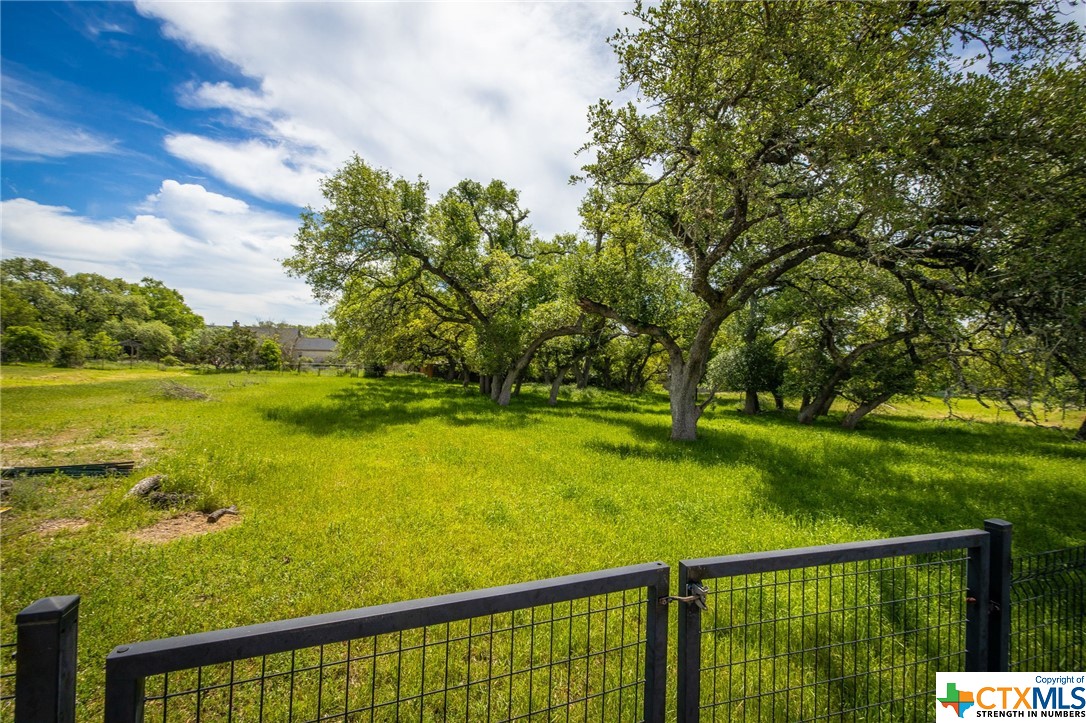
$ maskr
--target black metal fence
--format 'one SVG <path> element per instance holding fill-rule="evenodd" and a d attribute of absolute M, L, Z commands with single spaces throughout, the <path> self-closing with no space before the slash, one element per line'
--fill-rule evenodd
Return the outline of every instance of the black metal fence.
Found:
<path fill-rule="evenodd" d="M 16 642 L 0 643 L 0 720 L 11 720 L 14 714 L 15 682 L 15 654 Z"/>
<path fill-rule="evenodd" d="M 17 640 L 15 645 L 14 704 L 14 718 L 20 723 L 52 721 L 67 723 L 75 720 L 75 688 L 77 653 L 79 596 L 57 596 L 37 600 L 16 615 Z M 8 701 L 0 706 L 0 712 L 7 712 Z M 9 692 L 5 678 L 5 696 Z M 6 648 L 5 657 L 11 654 Z M 11 672 L 6 666 L 5 673 Z"/>
<path fill-rule="evenodd" d="M 1086 660 L 1086 545 L 1014 558 L 1010 583 L 1011 615 L 1009 650 L 1009 669 L 1016 671 L 1041 671 L 1082 670 Z"/>
<path fill-rule="evenodd" d="M 118 647 L 107 659 L 106 719 L 112 723 L 145 720 L 381 720 L 519 720 L 563 718 L 579 720 L 661 720 L 663 716 L 667 618 L 661 599 L 668 593 L 669 568 L 661 562 L 541 581 Z"/>
<path fill-rule="evenodd" d="M 987 605 L 981 603 L 988 587 L 988 533 L 977 530 L 858 543 L 683 561 L 679 563 L 679 589 L 704 600 L 703 605 L 687 605 L 679 620 L 678 720 L 682 723 L 698 721 L 703 715 L 715 720 L 798 721 L 881 718 L 897 721 L 930 720 L 936 671 L 984 670 L 987 659 Z"/>
<path fill-rule="evenodd" d="M 1010 559 L 1011 523 L 988 519 L 984 529 L 679 562 L 679 594 L 669 596 L 669 567 L 656 563 L 122 646 L 106 658 L 106 721 L 288 720 L 664 721 L 669 603 L 679 603 L 676 713 L 681 723 L 712 720 L 929 720 L 937 671 L 1082 670 L 1086 665 L 1086 546 Z M 10 663 L 11 645 L 0 646 L 0 721 L 74 721 L 78 597 L 71 596 L 39 600 L 17 615 L 18 641 L 14 675 Z"/>

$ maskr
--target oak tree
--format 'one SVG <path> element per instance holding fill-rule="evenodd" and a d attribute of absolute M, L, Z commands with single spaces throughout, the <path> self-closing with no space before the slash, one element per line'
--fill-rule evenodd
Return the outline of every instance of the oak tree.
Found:
<path fill-rule="evenodd" d="M 1052 4 L 948 3 L 720 3 L 663 1 L 658 6 L 638 4 L 631 14 L 637 25 L 611 39 L 620 65 L 622 88 L 634 91 L 639 98 L 621 106 L 604 99 L 590 109 L 591 140 L 585 148 L 596 156 L 583 169 L 603 195 L 619 196 L 614 189 L 636 192 L 621 210 L 641 217 L 653 233 L 668 240 L 694 302 L 687 305 L 696 322 L 693 330 L 679 330 L 638 317 L 634 309 L 588 294 L 579 299 L 582 308 L 657 339 L 669 355 L 672 440 L 695 439 L 697 422 L 706 407 L 696 396 L 722 322 L 744 307 L 752 296 L 823 254 L 866 260 L 895 245 L 904 229 L 926 227 L 925 186 L 913 155 L 939 134 L 931 117 L 932 104 L 951 90 L 989 82 L 960 60 L 962 41 L 984 46 L 992 58 L 1009 55 L 1009 63 L 1044 63 L 1048 50 L 1064 48 L 1074 38 Z M 904 267 L 945 253 L 939 241 L 924 235 L 893 263 Z M 940 170 L 951 175 L 963 166 L 942 161 Z M 993 75 L 995 100 L 1005 88 Z M 949 226 L 961 226 L 965 219 L 949 218 Z"/>

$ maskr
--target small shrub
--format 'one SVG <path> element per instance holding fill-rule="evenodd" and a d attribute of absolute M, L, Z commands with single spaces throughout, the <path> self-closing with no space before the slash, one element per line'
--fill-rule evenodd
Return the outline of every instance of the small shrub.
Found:
<path fill-rule="evenodd" d="M 274 339 L 266 338 L 261 344 L 257 352 L 257 356 L 262 366 L 268 370 L 281 371 L 283 363 L 283 354 L 279 345 Z"/>
<path fill-rule="evenodd" d="M 377 362 L 367 362 L 364 366 L 363 370 L 364 374 L 364 377 L 371 378 L 377 378 L 384 377 L 387 371 L 386 366 Z"/>
<path fill-rule="evenodd" d="M 173 367 L 182 365 L 182 361 L 177 357 L 173 355 L 166 355 L 159 361 L 164 365 L 168 367 Z"/>
<path fill-rule="evenodd" d="M 36 510 L 45 507 L 48 502 L 45 487 L 45 477 L 19 476 L 12 480 L 4 480 L 4 493 L 1 499 L 7 504 L 18 510 Z"/>
<path fill-rule="evenodd" d="M 176 338 L 169 326 L 160 321 L 152 321 L 139 324 L 135 330 L 135 340 L 140 343 L 142 354 L 148 358 L 159 359 L 167 355 L 171 355 L 177 344 Z"/>
<path fill-rule="evenodd" d="M 113 361 L 119 358 L 122 352 L 122 347 L 116 340 L 104 331 L 100 331 L 92 336 L 89 341 L 90 349 L 90 357 L 94 359 Z"/>
<path fill-rule="evenodd" d="M 90 348 L 86 341 L 77 337 L 70 337 L 58 349 L 54 363 L 56 367 L 79 368 L 84 366 L 90 353 Z"/>
<path fill-rule="evenodd" d="M 57 342 L 51 334 L 35 327 L 21 326 L 9 326 L 0 339 L 4 362 L 29 361 L 47 361 L 57 349 Z"/>

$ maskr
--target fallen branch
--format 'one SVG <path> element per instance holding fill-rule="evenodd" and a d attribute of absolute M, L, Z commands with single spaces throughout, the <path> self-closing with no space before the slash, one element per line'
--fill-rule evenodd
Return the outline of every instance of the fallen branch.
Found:
<path fill-rule="evenodd" d="M 172 381 L 167 381 L 159 384 L 157 390 L 157 395 L 163 397 L 170 399 L 191 400 L 210 400 L 210 395 L 192 387 Z"/>
<path fill-rule="evenodd" d="M 208 523 L 215 523 L 222 517 L 225 515 L 238 515 L 239 513 L 235 504 L 227 508 L 222 508 L 207 515 L 207 519 Z"/>

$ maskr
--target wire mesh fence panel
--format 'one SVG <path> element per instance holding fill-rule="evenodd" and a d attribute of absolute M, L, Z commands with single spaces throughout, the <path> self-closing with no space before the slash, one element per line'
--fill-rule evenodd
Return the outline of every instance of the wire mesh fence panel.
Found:
<path fill-rule="evenodd" d="M 705 603 L 695 630 L 680 638 L 680 658 L 693 635 L 698 649 L 679 675 L 697 675 L 696 683 L 680 682 L 680 695 L 689 696 L 681 721 L 800 721 L 843 720 L 926 721 L 932 718 L 937 671 L 963 671 L 976 666 L 977 633 L 970 631 L 970 620 L 979 608 L 973 589 L 980 583 L 981 547 L 910 552 L 906 545 L 896 554 L 848 559 L 858 546 L 836 555 L 831 548 L 811 548 L 787 562 L 785 555 L 763 560 L 717 558 L 723 562 L 697 561 L 680 566 L 680 582 L 686 574 L 702 586 Z"/>
<path fill-rule="evenodd" d="M 930 716 L 936 670 L 962 670 L 965 656 L 965 555 L 938 554 L 857 562 L 717 579 L 709 581 L 708 608 L 703 627 L 702 705 L 714 720 L 821 720 L 851 714 L 860 719 L 925 720 Z"/>
<path fill-rule="evenodd" d="M 653 635 L 666 629 L 666 615 L 661 622 L 653 611 L 666 591 L 666 566 L 652 568 L 657 575 L 663 570 L 662 585 L 625 588 L 563 599 L 543 598 L 530 606 L 417 624 L 382 623 L 385 632 L 141 676 L 143 721 L 202 721 L 259 720 L 290 721 L 642 721 L 646 716 L 646 696 L 663 697 L 650 687 L 653 671 L 663 677 L 662 651 Z M 401 612 L 406 622 L 419 619 L 411 609 Z"/>
<path fill-rule="evenodd" d="M 1010 670 L 1015 671 L 1078 671 L 1086 669 L 1086 545 L 1013 558 L 1011 582 Z"/>
<path fill-rule="evenodd" d="M 15 673 L 15 660 L 16 642 L 0 643 L 0 723 L 6 723 L 14 719 Z"/>

